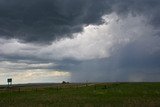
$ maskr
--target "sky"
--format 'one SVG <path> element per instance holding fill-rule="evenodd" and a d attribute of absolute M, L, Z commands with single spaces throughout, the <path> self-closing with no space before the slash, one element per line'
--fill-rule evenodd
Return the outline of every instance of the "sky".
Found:
<path fill-rule="evenodd" d="M 160 82 L 160 4 L 160 0 L 0 0 L 0 84 L 7 84 L 7 78 L 12 78 L 14 84 L 31 83 L 46 83 L 50 82 L 53 83 L 65 81 L 74 82 L 150 82 Z"/>

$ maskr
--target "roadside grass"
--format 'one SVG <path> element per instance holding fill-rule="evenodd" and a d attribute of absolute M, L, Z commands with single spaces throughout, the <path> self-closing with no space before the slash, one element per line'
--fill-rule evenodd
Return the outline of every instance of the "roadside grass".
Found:
<path fill-rule="evenodd" d="M 85 86 L 77 85 L 60 85 L 58 88 L 56 87 L 30 88 L 22 88 L 24 89 L 19 91 L 17 90 L 12 90 L 0 91 L 0 107 L 160 107 L 160 83 L 99 83 L 97 84 Z"/>

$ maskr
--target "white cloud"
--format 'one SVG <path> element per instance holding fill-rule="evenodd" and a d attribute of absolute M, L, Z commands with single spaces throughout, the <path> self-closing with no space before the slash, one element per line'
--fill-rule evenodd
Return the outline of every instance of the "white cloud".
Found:
<path fill-rule="evenodd" d="M 55 42 L 51 45 L 47 47 L 41 49 L 38 55 L 40 56 L 42 55 L 48 58 L 54 58 L 58 59 L 69 58 L 74 58 L 78 60 L 84 60 L 102 58 L 109 57 L 112 53 L 114 51 L 130 42 L 137 40 L 139 37 L 148 35 L 153 33 L 152 31 L 152 27 L 148 25 L 147 26 L 147 22 L 143 16 L 139 16 L 133 17 L 132 15 L 128 15 L 125 19 L 120 19 L 117 15 L 113 13 L 114 14 L 107 15 L 103 17 L 106 23 L 102 25 L 91 25 L 84 27 L 84 31 L 82 33 L 74 34 L 74 39 L 70 39 L 68 38 Z"/>
<path fill-rule="evenodd" d="M 25 55 L 30 56 L 34 56 L 40 48 L 41 47 L 36 45 L 30 44 L 21 43 L 16 39 L 11 39 L 7 40 L 0 38 L 0 54 L 6 55 L 10 55 L 15 56 L 13 55 L 27 56 Z"/>
<path fill-rule="evenodd" d="M 19 43 L 18 40 L 14 39 L 10 40 L 4 40 L 4 43 L 2 39 L 0 41 L 1 46 L 0 47 L 0 54 L 11 55 L 27 56 L 31 56 L 42 59 L 55 59 L 60 60 L 66 58 L 73 58 L 79 60 L 86 60 L 90 59 L 103 58 L 111 56 L 112 52 L 125 45 L 128 43 L 138 39 L 139 37 L 147 35 L 152 34 L 152 27 L 148 25 L 147 26 L 147 22 L 143 16 L 138 16 L 134 17 L 131 15 L 129 15 L 124 19 L 119 18 L 115 13 L 113 13 L 102 17 L 105 20 L 105 24 L 99 25 L 91 25 L 84 27 L 84 31 L 81 33 L 74 34 L 74 38 L 72 39 L 68 38 L 62 39 L 59 41 L 53 42 L 51 45 L 41 46 L 31 44 Z"/>
<path fill-rule="evenodd" d="M 47 68 L 57 66 L 56 64 L 52 63 L 37 63 L 33 64 L 31 63 L 17 62 L 3 61 L 1 61 L 0 64 L 1 68 L 14 69 L 23 69 L 27 68 L 25 69 L 29 68 L 27 69 L 32 68 L 32 69 L 35 68 Z"/>
<path fill-rule="evenodd" d="M 17 83 L 15 84 L 22 83 L 26 83 L 41 82 L 62 82 L 63 80 L 68 81 L 70 80 L 71 73 L 70 73 L 66 71 L 59 71 L 44 69 L 40 69 L 24 70 L 20 71 L 22 72 L 12 71 L 8 71 L 7 73 L 6 69 L 0 69 L 0 82 L 1 80 L 0 84 L 3 84 L 7 83 L 7 78 L 11 78 L 13 79 L 13 83 Z"/>

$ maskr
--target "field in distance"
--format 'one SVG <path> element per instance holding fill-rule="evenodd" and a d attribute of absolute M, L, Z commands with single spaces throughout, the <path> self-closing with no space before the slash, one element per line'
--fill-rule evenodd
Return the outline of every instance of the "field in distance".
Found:
<path fill-rule="evenodd" d="M 0 86 L 0 107 L 160 107 L 160 83 L 158 82 L 152 83 L 154 82 L 150 83 L 89 83 L 87 84 L 79 83 L 53 84 L 33 84 L 19 85 L 15 85 L 11 87 L 4 86 Z"/>

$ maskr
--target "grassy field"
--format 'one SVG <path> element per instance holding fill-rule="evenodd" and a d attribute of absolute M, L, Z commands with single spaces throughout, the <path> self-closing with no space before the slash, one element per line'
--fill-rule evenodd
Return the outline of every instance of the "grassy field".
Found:
<path fill-rule="evenodd" d="M 104 83 L 98 84 L 89 84 L 86 86 L 83 84 L 61 84 L 45 86 L 41 85 L 33 86 L 22 86 L 24 87 L 17 86 L 11 88 L 13 89 L 5 89 L 1 88 L 0 93 L 0 107 L 160 107 L 160 83 Z"/>

